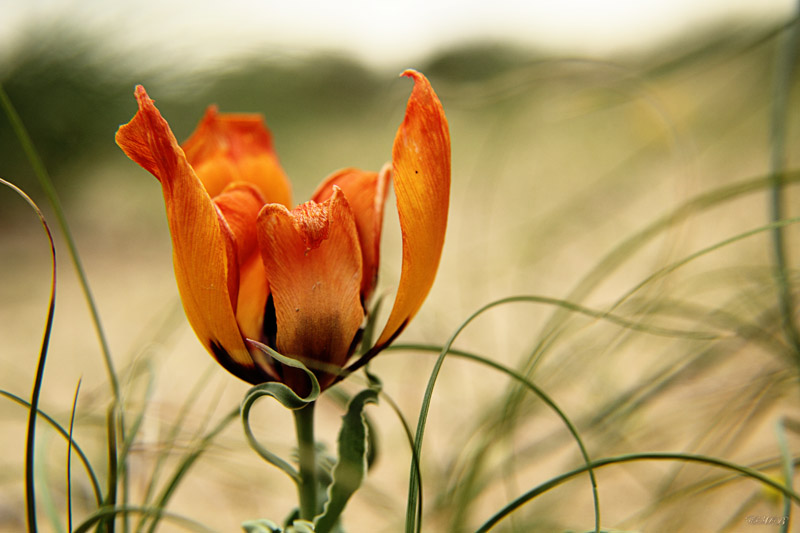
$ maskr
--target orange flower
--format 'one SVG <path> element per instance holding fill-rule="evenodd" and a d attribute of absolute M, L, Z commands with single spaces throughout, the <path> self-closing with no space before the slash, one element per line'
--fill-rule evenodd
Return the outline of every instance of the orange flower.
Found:
<path fill-rule="evenodd" d="M 258 115 L 219 114 L 212 106 L 182 148 L 141 85 L 135 89 L 139 110 L 129 123 L 118 128 L 116 142 L 130 158 L 161 181 L 172 240 L 175 275 L 185 312 L 197 336 L 217 361 L 233 374 L 253 384 L 278 380 L 299 391 L 308 386 L 301 372 L 269 358 L 247 340 L 256 340 L 303 362 L 316 373 L 323 389 L 336 381 L 338 375 L 358 367 L 388 345 L 418 312 L 435 278 L 445 235 L 450 189 L 450 142 L 447 122 L 438 98 L 424 75 L 410 69 L 403 74 L 415 80 L 404 118 L 393 143 L 392 163 L 377 173 L 351 168 L 337 171 L 323 181 L 309 201 L 291 209 L 290 185 L 278 161 L 269 132 Z M 383 211 L 389 179 L 393 179 L 403 243 L 402 271 L 394 305 L 377 343 L 348 368 L 344 369 L 358 344 L 377 276 Z"/>

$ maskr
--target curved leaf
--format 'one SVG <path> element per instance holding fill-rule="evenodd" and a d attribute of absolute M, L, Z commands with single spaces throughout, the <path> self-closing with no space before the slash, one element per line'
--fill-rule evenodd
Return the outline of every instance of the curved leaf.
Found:
<path fill-rule="evenodd" d="M 343 423 L 338 437 L 339 458 L 333 470 L 333 481 L 328 490 L 328 498 L 322 514 L 315 521 L 315 533 L 329 533 L 336 524 L 349 499 L 362 483 L 367 469 L 368 436 L 363 410 L 368 403 L 377 403 L 379 393 L 377 389 L 370 388 L 362 391 L 353 397 L 343 418 Z"/>
<path fill-rule="evenodd" d="M 258 385 L 250 389 L 246 394 L 241 406 L 241 417 L 246 437 L 251 447 L 265 460 L 282 470 L 296 483 L 301 483 L 300 475 L 292 465 L 267 449 L 256 440 L 249 423 L 249 413 L 256 400 L 264 396 L 269 396 L 275 399 L 285 407 L 292 410 L 297 410 L 302 408 L 316 400 L 320 393 L 319 382 L 311 371 L 299 361 L 282 355 L 260 342 L 248 340 L 249 344 L 262 352 L 265 356 L 269 356 L 286 365 L 302 370 L 311 381 L 311 391 L 306 397 L 300 397 L 288 386 L 279 382 L 269 382 Z"/>

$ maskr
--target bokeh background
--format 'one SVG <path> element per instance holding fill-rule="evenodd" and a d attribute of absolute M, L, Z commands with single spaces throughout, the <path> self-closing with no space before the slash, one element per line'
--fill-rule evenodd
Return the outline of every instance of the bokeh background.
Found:
<path fill-rule="evenodd" d="M 183 455 L 239 401 L 248 387 L 214 365 L 186 324 L 174 284 L 169 237 L 158 182 L 126 158 L 113 142 L 115 129 L 134 115 L 133 86 L 143 83 L 180 140 L 187 138 L 209 103 L 226 112 L 259 112 L 265 116 L 297 202 L 304 201 L 327 174 L 346 165 L 377 169 L 388 160 L 411 84 L 396 75 L 409 66 L 426 73 L 443 102 L 450 124 L 453 150 L 453 188 L 447 242 L 436 285 L 419 315 L 398 342 L 441 345 L 472 312 L 495 299 L 534 294 L 620 316 L 623 325 L 543 303 L 505 304 L 479 317 L 456 341 L 456 346 L 527 372 L 573 419 L 594 457 L 653 451 L 699 453 L 756 466 L 780 480 L 780 437 L 798 454 L 798 351 L 783 334 L 771 234 L 764 231 L 669 270 L 688 255 L 771 222 L 769 176 L 777 157 L 790 170 L 800 162 L 800 94 L 791 73 L 798 57 L 786 30 L 794 15 L 794 2 L 493 2 L 100 2 L 0 0 L 0 82 L 26 126 L 63 202 L 108 337 L 129 420 L 142 419 L 130 456 L 130 502 L 148 502 Z M 517 494 L 581 464 L 577 448 L 556 416 L 530 395 L 518 404 L 508 378 L 454 357 L 447 360 L 434 396 L 423 455 L 425 531 L 472 531 Z M 784 516 L 780 495 L 707 466 L 660 462 L 613 466 L 598 472 L 604 525 L 624 531 L 753 531 L 747 516 Z M 42 207 L 56 233 L 59 295 L 41 408 L 67 425 L 75 389 L 80 379 L 75 438 L 104 473 L 104 418 L 111 396 L 103 359 L 82 292 L 46 198 L 5 115 L 0 118 L 0 176 L 25 189 Z M 49 297 L 49 252 L 36 217 L 14 193 L 0 188 L 0 390 L 29 396 Z M 167 507 L 219 531 L 235 531 L 243 520 L 266 517 L 280 522 L 295 504 L 294 488 L 286 477 L 258 460 L 235 422 L 216 438 Z M 348 531 L 402 530 L 410 455 L 401 425 L 386 401 L 371 410 L 380 445 L 379 460 L 345 514 Z M 535 500 L 499 526 L 500 531 L 590 530 L 593 526 L 591 489 L 585 475 Z M 0 531 L 23 531 L 25 410 L 5 398 L 0 403 Z M 372 367 L 413 426 L 435 354 L 401 350 L 383 353 Z M 59 436 L 40 425 L 38 474 L 43 530 L 60 530 L 64 523 L 66 447 Z M 293 429 L 290 414 L 264 400 L 253 417 L 262 442 L 286 457 L 292 453 Z M 399 228 L 389 206 L 382 249 L 381 286 L 390 297 L 400 274 Z M 332 448 L 342 407 L 331 398 L 320 402 L 318 437 Z M 85 475 L 73 466 L 75 515 L 86 517 L 92 506 Z M 797 286 L 798 232 L 785 228 L 790 287 Z M 785 218 L 799 215 L 797 193 L 790 185 L 784 191 Z M 750 182 L 748 192 L 727 195 L 721 189 Z M 775 108 L 780 87 L 787 87 L 787 105 Z M 628 297 L 627 292 L 655 273 L 663 273 Z M 364 382 L 355 377 L 344 389 L 352 393 Z"/>

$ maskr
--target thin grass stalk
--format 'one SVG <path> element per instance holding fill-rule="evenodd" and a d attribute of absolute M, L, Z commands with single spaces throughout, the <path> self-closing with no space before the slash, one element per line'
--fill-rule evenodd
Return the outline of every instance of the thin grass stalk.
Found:
<path fill-rule="evenodd" d="M 647 285 L 673 272 L 679 268 L 696 259 L 742 240 L 761 233 L 767 231 L 774 233 L 777 231 L 782 231 L 784 227 L 795 224 L 800 222 L 800 217 L 794 217 L 792 218 L 777 220 L 770 223 L 733 236 L 715 243 L 707 247 L 692 253 L 679 260 L 659 269 L 647 277 L 627 291 L 619 298 L 614 302 L 608 310 L 610 312 L 617 308 L 630 298 L 637 292 Z"/>
<path fill-rule="evenodd" d="M 34 201 L 23 191 L 9 182 L 0 178 L 0 182 L 13 190 L 27 202 L 37 215 L 45 231 L 50 246 L 51 258 L 51 285 L 48 312 L 43 335 L 31 397 L 26 434 L 25 472 L 26 500 L 26 511 L 28 530 L 33 533 L 37 530 L 35 502 L 34 459 L 36 419 L 39 411 L 38 406 L 41 390 L 54 317 L 56 290 L 56 253 L 52 235 L 43 214 Z M 6 98 L 0 85 L 0 99 Z"/>
<path fill-rule="evenodd" d="M 663 231 L 685 220 L 689 217 L 730 201 L 767 189 L 774 184 L 776 179 L 784 186 L 800 181 L 800 171 L 786 171 L 777 175 L 769 174 L 760 176 L 717 188 L 695 196 L 624 239 L 608 253 L 574 286 L 564 301 L 578 302 L 586 298 L 597 286 L 635 253 Z M 521 369 L 524 376 L 530 376 L 544 356 L 562 333 L 564 325 L 571 315 L 565 307 L 555 311 L 543 327 L 538 339 Z M 500 400 L 500 406 L 512 413 L 519 407 L 524 391 L 523 387 L 517 387 Z M 479 451 L 476 461 L 482 462 L 484 454 Z"/>
<path fill-rule="evenodd" d="M 416 481 L 418 489 L 417 521 L 421 523 L 422 517 L 422 506 L 423 490 L 419 456 L 414 445 L 414 438 L 409 425 L 396 402 L 383 389 L 380 394 L 382 399 L 386 401 L 397 416 L 400 421 L 407 439 L 412 456 L 412 461 L 415 466 L 417 477 Z"/>
<path fill-rule="evenodd" d="M 776 426 L 776 435 L 781 457 L 781 471 L 787 488 L 792 489 L 792 484 L 794 471 L 792 457 L 787 439 L 783 420 L 779 420 Z M 783 511 L 783 516 L 785 520 L 781 525 L 781 533 L 788 533 L 791 520 L 791 501 L 784 494 Z"/>
<path fill-rule="evenodd" d="M 68 225 L 63 208 L 50 176 L 36 150 L 29 134 L 6 92 L 0 83 L 0 104 L 8 117 L 14 131 L 54 212 L 59 227 L 67 245 L 71 259 L 76 270 L 92 319 L 101 348 L 115 405 L 121 406 L 121 398 L 119 382 L 113 363 L 109 345 L 103 328 L 98 309 L 93 296 L 73 237 Z M 33 423 L 37 412 L 38 396 L 37 385 L 34 385 L 36 400 L 31 402 L 32 406 L 29 425 Z M 28 526 L 33 523 L 35 531 L 35 518 L 28 509 Z M 33 436 L 30 432 L 28 448 L 32 447 Z M 120 407 L 120 423 L 124 426 L 122 411 Z M 26 483 L 29 479 L 32 485 L 32 472 L 29 478 L 26 474 Z M 49 343 L 49 326 L 46 339 Z M 26 496 L 33 496 L 28 492 Z"/>
<path fill-rule="evenodd" d="M 82 380 L 79 379 L 74 396 L 72 405 L 69 428 L 68 448 L 66 462 L 66 476 L 67 488 L 66 486 L 67 498 L 68 532 L 73 530 L 72 501 L 71 466 L 72 456 L 74 423 L 77 403 L 79 393 Z"/>
<path fill-rule="evenodd" d="M 96 503 L 98 507 L 102 506 L 103 497 L 102 492 L 98 478 L 92 467 L 88 458 L 83 450 L 74 440 L 70 440 L 69 432 L 62 427 L 57 421 L 44 411 L 39 410 L 38 415 L 60 434 L 71 446 L 80 459 L 86 471 L 92 487 Z M 30 403 L 22 398 L 4 390 L 0 390 L 0 395 L 11 400 L 27 409 L 31 408 Z"/>
<path fill-rule="evenodd" d="M 120 398 L 120 390 L 118 378 L 114 368 L 109 346 L 100 318 L 99 311 L 91 292 L 87 276 L 81 262 L 77 247 L 70 231 L 63 208 L 50 176 L 36 150 L 28 132 L 1 84 L 0 85 L 0 103 L 8 117 L 14 131 L 54 212 L 59 227 L 67 245 L 71 259 L 78 275 L 84 294 L 101 347 L 113 396 L 118 402 Z"/>
<path fill-rule="evenodd" d="M 658 501 L 649 503 L 647 507 L 638 510 L 632 515 L 617 524 L 617 527 L 623 530 L 634 529 L 636 523 L 651 515 L 660 508 L 683 498 L 692 498 L 725 486 L 739 479 L 739 474 L 726 473 L 725 475 L 720 474 L 713 478 L 700 481 L 677 489 L 660 497 Z M 750 464 L 749 467 L 759 471 L 767 471 L 779 468 L 783 459 L 776 460 L 767 460 Z M 719 532 L 724 532 L 734 528 L 741 528 L 741 520 L 745 517 L 737 512 L 732 515 L 731 519 L 720 527 Z M 757 492 L 751 499 L 759 503 L 763 503 L 763 494 Z M 742 504 L 741 509 L 747 509 L 749 499 Z M 791 459 L 792 465 L 798 464 L 799 458 Z"/>
<path fill-rule="evenodd" d="M 41 390 L 54 313 L 55 293 L 55 271 L 54 273 L 50 307 L 48 313 L 48 317 L 34 381 L 31 398 L 26 434 L 25 474 L 26 494 L 26 507 L 28 530 L 32 533 L 37 531 L 35 495 L 34 468 L 35 435 L 36 421 Z"/>
<path fill-rule="evenodd" d="M 219 533 L 215 530 L 210 528 L 199 522 L 187 517 L 166 511 L 158 507 L 138 506 L 130 505 L 112 507 L 104 506 L 99 509 L 89 517 L 72 532 L 75 533 L 86 533 L 90 528 L 96 524 L 100 524 L 108 520 L 112 520 L 119 515 L 137 514 L 148 515 L 157 515 L 167 519 L 187 530 L 205 533 Z"/>
<path fill-rule="evenodd" d="M 800 18 L 796 17 L 791 25 L 786 28 L 784 36 L 785 40 L 777 55 L 773 89 L 770 137 L 771 154 L 770 159 L 770 168 L 772 176 L 770 192 L 770 215 L 773 222 L 782 220 L 784 216 L 783 182 L 780 178 L 786 167 L 786 146 L 787 114 L 789 106 L 789 94 L 800 47 Z M 788 277 L 787 255 L 788 251 L 783 229 L 777 226 L 772 233 L 775 277 L 778 288 L 782 327 L 789 343 L 793 347 L 797 366 L 800 366 L 800 338 L 794 318 L 794 300 Z"/>
<path fill-rule="evenodd" d="M 687 256 L 659 270 L 636 285 L 615 302 L 610 308 L 603 313 L 572 304 L 550 299 L 542 299 L 541 303 L 547 303 L 560 306 L 590 316 L 607 320 L 613 310 L 619 307 L 622 303 L 647 284 L 674 271 L 697 258 L 754 235 L 769 231 L 775 228 L 797 223 L 800 218 L 792 218 L 768 224 L 742 233 L 721 241 Z M 756 326 L 749 326 L 739 323 L 723 324 L 722 326 L 740 335 L 746 331 L 756 330 Z M 654 377 L 641 381 L 644 383 L 651 384 L 659 382 L 658 378 Z M 610 320 L 626 328 L 634 322 L 626 324 L 624 320 L 615 320 Z M 591 422 L 588 426 L 596 426 L 600 421 L 599 419 Z M 466 486 L 471 486 L 474 482 L 474 478 L 465 482 Z M 755 341 L 764 340 L 760 336 Z M 429 347 L 435 351 L 439 350 L 435 347 Z M 631 393 L 631 397 L 637 394 Z"/>
<path fill-rule="evenodd" d="M 615 464 L 620 464 L 639 461 L 656 460 L 695 462 L 729 470 L 753 479 L 783 494 L 792 500 L 796 505 L 800 505 L 800 495 L 786 486 L 754 469 L 717 458 L 700 455 L 677 453 L 638 453 L 615 456 L 594 461 L 590 464 L 582 466 L 553 478 L 546 482 L 535 487 L 508 504 L 502 509 L 496 513 L 479 528 L 475 533 L 485 533 L 491 530 L 495 525 L 525 504 L 544 493 L 585 472 L 590 469 L 596 469 Z"/>
<path fill-rule="evenodd" d="M 51 527 L 41 526 L 42 520 L 39 520 L 40 524 L 39 530 L 49 530 L 53 533 L 66 533 L 62 521 L 62 516 L 56 502 L 52 483 L 50 483 L 50 476 L 49 465 L 46 459 L 48 450 L 50 446 L 49 434 L 44 434 L 44 438 L 38 438 L 39 443 L 35 449 L 37 466 L 35 473 L 36 483 L 39 488 L 36 493 L 37 499 L 37 512 L 45 516 L 47 520 L 43 522 Z"/>
<path fill-rule="evenodd" d="M 239 417 L 240 409 L 237 405 L 200 441 L 192 451 L 186 455 L 178 466 L 170 481 L 164 489 L 152 508 L 157 510 L 145 514 L 154 516 L 147 533 L 154 533 L 159 522 L 162 516 L 167 516 L 167 513 L 163 511 L 183 478 L 188 472 L 191 467 L 207 448 L 213 439 L 234 420 Z"/>
<path fill-rule="evenodd" d="M 558 406 L 546 393 L 519 373 L 503 365 L 485 357 L 465 351 L 453 349 L 448 346 L 442 348 L 435 346 L 410 344 L 391 346 L 387 349 L 403 350 L 408 349 L 422 351 L 441 351 L 447 348 L 449 354 L 467 359 L 490 367 L 507 375 L 535 394 L 560 417 L 575 440 L 579 448 L 586 465 L 590 465 L 591 461 L 586 448 L 575 426 L 562 410 Z M 592 469 L 588 469 L 595 505 L 595 531 L 600 532 L 600 512 L 598 491 L 596 478 Z"/>
<path fill-rule="evenodd" d="M 536 296 L 515 296 L 494 301 L 483 306 L 468 317 L 453 333 L 443 347 L 431 372 L 420 411 L 415 439 L 415 447 L 417 454 L 421 457 L 422 442 L 434 386 L 444 361 L 445 356 L 450 352 L 452 345 L 457 337 L 470 322 L 491 308 L 513 302 L 554 303 L 570 303 Z M 421 523 L 414 524 L 414 510 L 417 504 L 418 492 L 417 494 L 415 465 L 411 464 L 409 491 L 407 502 L 406 527 L 407 533 L 414 530 L 421 531 Z M 600 530 L 600 522 L 599 499 L 597 492 L 596 480 L 590 468 L 589 472 L 592 484 L 595 509 L 595 532 Z M 559 409 L 534 387 L 533 389 L 564 419 L 570 431 L 574 431 L 574 427 Z M 574 434 L 577 438 L 582 452 L 588 463 L 588 456 L 582 442 L 575 431 Z M 527 380 L 521 387 L 532 386 Z M 579 311 L 584 308 L 577 306 L 574 310 Z M 520 377 L 525 377 L 520 372 Z"/>
<path fill-rule="evenodd" d="M 117 503 L 117 493 L 119 477 L 117 435 L 116 417 L 115 416 L 117 404 L 114 401 L 108 408 L 106 419 L 107 444 L 108 464 L 108 485 L 106 498 L 104 504 L 111 507 L 116 507 Z M 98 523 L 98 528 L 105 526 L 106 533 L 114 533 L 115 529 L 115 517 L 113 516 L 108 519 Z"/>
<path fill-rule="evenodd" d="M 193 400 L 198 397 L 202 389 L 216 368 L 209 366 L 187 396 L 175 418 L 176 422 L 172 426 L 165 440 L 166 444 L 160 451 L 153 467 L 150 472 L 150 478 L 142 500 L 145 504 L 149 503 L 155 489 L 159 474 L 172 449 L 189 411 L 194 404 Z M 139 533 L 143 530 L 147 516 L 142 515 L 139 520 L 135 528 L 135 532 Z"/>
<path fill-rule="evenodd" d="M 129 504 L 129 497 L 130 481 L 127 468 L 126 469 L 129 449 L 130 445 L 135 437 L 144 414 L 143 410 L 131 431 L 129 437 L 126 431 L 123 416 L 123 409 L 121 404 L 117 411 L 115 419 L 117 426 L 117 430 L 121 444 L 118 450 L 118 455 L 117 462 L 119 466 L 119 483 L 121 495 L 121 505 L 125 506 Z M 128 533 L 130 528 L 130 518 L 128 514 L 122 515 L 122 533 Z"/>
<path fill-rule="evenodd" d="M 154 376 L 150 365 L 144 363 L 144 369 L 150 371 L 146 373 L 148 378 L 145 392 L 143 405 L 132 422 L 129 429 L 125 427 L 121 408 L 117 416 L 118 428 L 118 432 L 120 436 L 121 444 L 119 448 L 119 462 L 123 465 L 127 464 L 128 456 L 135 440 L 143 423 L 149 400 L 154 389 Z M 130 478 L 128 469 L 123 467 L 120 471 L 121 505 L 126 505 L 129 503 L 130 491 Z M 122 525 L 123 533 L 128 533 L 130 530 L 130 515 L 123 515 Z M 134 376 L 140 375 L 132 369 L 129 375 Z"/>
<path fill-rule="evenodd" d="M 694 197 L 627 238 L 615 247 L 595 265 L 592 269 L 571 291 L 565 301 L 576 302 L 583 300 L 605 279 L 631 256 L 664 230 L 685 220 L 690 216 L 721 204 L 771 187 L 777 179 L 782 186 L 800 181 L 800 171 L 788 171 L 777 175 L 770 174 L 723 186 Z M 533 351 L 525 368 L 525 374 L 528 375 L 535 369 L 544 353 L 558 334 L 559 329 L 568 315 L 562 309 L 555 312 L 544 328 L 544 333 Z"/>

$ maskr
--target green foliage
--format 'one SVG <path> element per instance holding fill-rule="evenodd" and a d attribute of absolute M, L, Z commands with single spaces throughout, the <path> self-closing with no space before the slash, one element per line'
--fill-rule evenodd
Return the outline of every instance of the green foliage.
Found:
<path fill-rule="evenodd" d="M 246 435 L 251 447 L 264 459 L 284 472 L 296 482 L 300 482 L 300 475 L 295 468 L 260 444 L 253 433 L 249 421 L 250 411 L 256 400 L 264 396 L 271 396 L 288 409 L 297 410 L 304 408 L 315 401 L 319 397 L 320 389 L 316 376 L 299 361 L 283 356 L 267 346 L 251 340 L 253 346 L 263 351 L 266 356 L 273 358 L 281 363 L 294 368 L 298 368 L 304 371 L 308 377 L 311 384 L 311 391 L 306 397 L 299 397 L 291 388 L 280 382 L 270 382 L 255 386 L 248 391 L 242 403 L 241 410 L 241 417 Z"/>
<path fill-rule="evenodd" d="M 315 519 L 315 532 L 320 533 L 327 533 L 332 531 L 352 494 L 359 488 L 363 481 L 367 470 L 368 438 L 367 433 L 368 429 L 362 412 L 367 404 L 377 402 L 380 390 L 370 388 L 359 392 L 350 402 L 346 413 L 343 417 L 338 440 L 338 457 L 332 473 L 332 482 L 328 489 L 328 498 L 322 514 Z"/>

